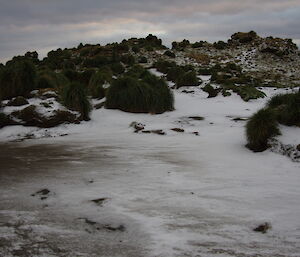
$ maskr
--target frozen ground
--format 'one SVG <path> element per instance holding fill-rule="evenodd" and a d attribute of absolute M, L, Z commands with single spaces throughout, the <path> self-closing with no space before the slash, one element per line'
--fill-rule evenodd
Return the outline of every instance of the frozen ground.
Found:
<path fill-rule="evenodd" d="M 244 257 L 288 257 L 300 256 L 300 164 L 282 155 L 268 151 L 261 153 L 253 153 L 245 148 L 244 121 L 233 121 L 234 117 L 246 118 L 263 106 L 267 99 L 244 102 L 237 96 L 206 99 L 206 93 L 199 90 L 193 94 L 175 93 L 176 111 L 159 115 L 131 114 L 115 110 L 102 109 L 93 111 L 92 121 L 78 125 L 68 125 L 46 130 L 33 128 L 7 127 L 0 130 L 1 145 L 0 170 L 0 256 L 48 256 L 102 256 L 117 257 L 121 256 L 136 257 L 208 257 L 212 256 L 225 257 L 233 256 Z M 281 128 L 283 135 L 277 138 L 285 143 L 300 144 L 299 128 Z M 163 129 L 167 135 L 135 133 L 128 125 L 134 121 L 144 124 L 146 129 Z M 254 232 L 253 228 L 265 222 L 270 222 L 273 228 L 265 234 Z M 39 138 L 20 142 L 10 142 L 22 138 L 26 134 Z M 280 91 L 265 89 L 268 97 Z M 189 116 L 203 116 L 205 120 L 192 120 Z M 48 193 L 31 195 L 42 189 L 49 189 Z M 182 134 L 169 129 L 180 128 L 185 130 Z M 192 132 L 199 132 L 198 137 Z"/>

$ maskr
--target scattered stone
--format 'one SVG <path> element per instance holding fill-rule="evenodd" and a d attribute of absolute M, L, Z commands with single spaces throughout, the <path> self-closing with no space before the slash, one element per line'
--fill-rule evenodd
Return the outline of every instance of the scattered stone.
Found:
<path fill-rule="evenodd" d="M 19 125 L 30 126 L 34 126 L 44 128 L 48 128 L 57 126 L 64 123 L 73 123 L 77 124 L 81 122 L 77 119 L 77 115 L 69 111 L 61 110 L 56 110 L 54 111 L 52 116 L 48 117 L 41 116 L 36 110 L 36 106 L 32 105 L 29 106 L 21 110 L 13 112 L 11 115 L 16 118 L 22 120 L 19 124 Z"/>
<path fill-rule="evenodd" d="M 198 120 L 199 121 L 204 120 L 204 117 L 198 116 L 190 116 L 188 117 L 189 119 Z"/>
<path fill-rule="evenodd" d="M 90 225 L 95 225 L 98 223 L 96 222 L 95 222 L 87 218 L 84 218 L 85 222 Z"/>
<path fill-rule="evenodd" d="M 0 113 L 0 129 L 6 126 L 13 125 L 18 125 L 18 123 L 12 120 L 12 119 L 10 115 L 3 114 L 5 113 Z"/>
<path fill-rule="evenodd" d="M 280 142 L 276 139 L 273 139 L 269 140 L 269 145 L 271 146 L 270 150 L 273 152 L 281 154 L 288 157 L 293 161 L 296 162 L 300 162 L 300 153 L 299 149 L 300 149 L 299 145 L 292 145 L 288 144 L 286 145 Z"/>
<path fill-rule="evenodd" d="M 97 198 L 99 199 L 90 200 L 100 206 L 104 206 L 103 205 L 105 202 L 106 201 L 110 198 Z"/>
<path fill-rule="evenodd" d="M 136 130 L 133 132 L 137 133 L 142 130 L 144 130 L 145 126 L 144 124 L 136 122 L 132 122 L 130 125 L 130 127 L 132 127 Z"/>
<path fill-rule="evenodd" d="M 247 121 L 248 119 L 249 118 L 236 117 L 237 118 L 232 118 L 232 121 L 236 121 L 234 122 L 241 121 Z"/>
<path fill-rule="evenodd" d="M 51 108 L 51 104 L 46 102 L 42 102 L 39 104 L 46 108 Z"/>
<path fill-rule="evenodd" d="M 51 192 L 50 191 L 49 189 L 42 189 L 40 190 L 30 196 L 43 195 L 47 195 Z"/>
<path fill-rule="evenodd" d="M 38 93 L 40 98 L 43 99 L 53 98 L 57 99 L 58 97 L 57 93 L 55 92 L 53 88 L 48 88 L 44 89 L 39 89 L 39 92 Z"/>
<path fill-rule="evenodd" d="M 124 225 L 119 225 L 118 227 L 114 227 L 110 225 L 104 225 L 103 228 L 108 230 L 111 231 L 117 231 L 124 232 L 126 229 Z"/>
<path fill-rule="evenodd" d="M 104 107 L 105 106 L 105 102 L 100 102 L 102 103 L 99 103 L 95 105 L 94 106 L 95 109 L 100 109 Z"/>
<path fill-rule="evenodd" d="M 29 104 L 29 103 L 23 96 L 19 96 L 11 100 L 7 103 L 7 106 L 21 106 Z"/>
<path fill-rule="evenodd" d="M 184 132 L 184 129 L 178 128 L 173 128 L 170 130 L 181 133 Z"/>
<path fill-rule="evenodd" d="M 39 196 L 41 200 L 46 200 L 48 198 L 50 191 L 49 189 L 43 189 L 41 190 L 40 190 L 35 193 L 31 194 L 31 196 Z"/>
<path fill-rule="evenodd" d="M 105 225 L 100 224 L 97 222 L 91 220 L 87 218 L 80 218 L 78 219 L 83 219 L 85 222 L 87 224 L 94 227 L 96 230 L 100 230 L 104 229 L 109 231 L 118 232 L 116 231 L 123 232 L 126 230 L 125 226 L 121 224 L 122 225 L 117 226 L 113 226 L 109 224 L 105 224 Z"/>
<path fill-rule="evenodd" d="M 195 134 L 193 135 L 199 136 L 199 132 L 192 132 L 192 134 Z"/>
<path fill-rule="evenodd" d="M 157 130 L 151 130 L 151 134 L 152 133 L 160 135 L 165 135 L 166 134 L 163 130 L 159 129 Z"/>
<path fill-rule="evenodd" d="M 142 130 L 142 133 L 149 134 L 152 132 L 149 130 Z"/>
<path fill-rule="evenodd" d="M 12 116 L 23 121 L 23 125 L 32 126 L 40 126 L 41 122 L 42 124 L 42 119 L 36 110 L 36 106 L 32 105 L 29 106 L 19 111 L 12 112 Z"/>
<path fill-rule="evenodd" d="M 270 228 L 271 230 L 271 224 L 267 222 L 265 223 L 260 225 L 253 229 L 253 231 L 257 232 L 266 233 Z"/>
<path fill-rule="evenodd" d="M 184 90 L 180 92 L 184 93 L 188 93 L 187 94 L 196 92 L 193 90 Z"/>

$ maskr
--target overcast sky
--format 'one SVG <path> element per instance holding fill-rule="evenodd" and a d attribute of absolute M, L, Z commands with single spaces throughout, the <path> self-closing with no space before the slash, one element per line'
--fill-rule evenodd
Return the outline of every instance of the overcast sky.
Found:
<path fill-rule="evenodd" d="M 227 40 L 233 32 L 254 30 L 261 36 L 274 36 L 294 39 L 294 43 L 300 44 L 300 0 L 170 0 L 111 0 L 107 1 L 101 0 L 0 0 L 0 62 L 4 62 L 16 55 L 35 50 L 42 56 L 52 49 L 77 46 L 80 42 L 87 43 L 97 43 L 104 44 L 109 42 L 120 41 L 124 38 L 137 37 L 143 37 L 151 33 L 163 39 L 164 45 L 170 45 L 171 41 L 186 39 L 193 41 L 206 40 L 211 42 L 219 40 Z"/>

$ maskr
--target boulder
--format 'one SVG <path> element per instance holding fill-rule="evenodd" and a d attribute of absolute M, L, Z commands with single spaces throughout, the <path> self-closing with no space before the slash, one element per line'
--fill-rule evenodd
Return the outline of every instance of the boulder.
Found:
<path fill-rule="evenodd" d="M 56 110 L 54 111 L 52 116 L 48 117 L 41 116 L 36 110 L 36 106 L 32 105 L 29 106 L 19 111 L 13 112 L 12 115 L 16 118 L 21 120 L 20 125 L 29 126 L 34 126 L 44 128 L 48 128 L 57 126 L 64 123 L 75 123 L 77 124 L 81 122 L 77 119 L 77 115 L 69 111 L 61 110 Z"/>
<path fill-rule="evenodd" d="M 43 118 L 41 123 L 39 126 L 39 127 L 48 128 L 57 126 L 64 123 L 72 123 L 79 124 L 80 122 L 77 117 L 77 115 L 69 111 L 61 110 L 56 110 L 52 116 Z"/>
<path fill-rule="evenodd" d="M 12 125 L 16 125 L 16 122 L 12 120 L 11 116 L 9 115 L 3 114 L 5 113 L 0 113 L 0 129 L 6 126 Z"/>
<path fill-rule="evenodd" d="M 29 106 L 21 110 L 13 112 L 12 113 L 11 115 L 16 118 L 23 121 L 23 122 L 19 123 L 26 126 L 35 126 L 40 127 L 40 126 L 42 123 L 42 117 L 38 114 L 36 110 L 36 106 L 32 105 Z"/>
<path fill-rule="evenodd" d="M 23 96 L 19 96 L 11 100 L 7 103 L 7 106 L 21 106 L 29 104 L 29 103 Z"/>

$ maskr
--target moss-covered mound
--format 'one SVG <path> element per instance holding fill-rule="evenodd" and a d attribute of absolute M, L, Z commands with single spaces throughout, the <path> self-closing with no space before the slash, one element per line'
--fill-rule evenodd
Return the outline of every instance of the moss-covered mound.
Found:
<path fill-rule="evenodd" d="M 134 68 L 121 77 L 113 81 L 112 85 L 109 88 L 106 95 L 106 108 L 113 109 L 119 109 L 123 111 L 137 113 L 151 113 L 158 114 L 166 111 L 170 111 L 174 109 L 173 104 L 174 102 L 172 93 L 164 80 L 153 75 L 141 67 L 134 67 Z"/>

